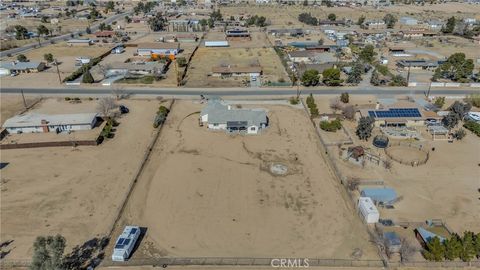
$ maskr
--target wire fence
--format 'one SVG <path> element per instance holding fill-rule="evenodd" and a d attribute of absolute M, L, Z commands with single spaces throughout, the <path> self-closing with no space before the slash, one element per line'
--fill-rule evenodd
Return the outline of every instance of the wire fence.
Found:
<path fill-rule="evenodd" d="M 291 266 L 318 266 L 341 267 L 381 267 L 385 266 L 382 260 L 364 260 L 342 259 L 327 259 L 305 258 L 253 258 L 219 257 L 204 257 L 200 258 L 133 258 L 125 262 L 104 262 L 102 266 L 140 266 L 144 265 L 159 266 L 197 266 L 201 265 L 216 266 L 273 266 L 280 265 L 281 263 Z"/>
<path fill-rule="evenodd" d="M 388 147 L 384 149 L 386 155 L 391 159 L 402 164 L 407 165 L 414 167 L 421 165 L 426 164 L 429 158 L 429 151 L 424 145 L 412 143 L 410 142 L 398 142 L 394 143 L 390 143 Z M 417 158 L 405 159 L 400 158 L 392 154 L 391 151 L 392 147 L 398 147 L 396 146 L 400 146 L 412 148 L 417 150 L 425 154 L 422 158 L 422 155 Z"/>

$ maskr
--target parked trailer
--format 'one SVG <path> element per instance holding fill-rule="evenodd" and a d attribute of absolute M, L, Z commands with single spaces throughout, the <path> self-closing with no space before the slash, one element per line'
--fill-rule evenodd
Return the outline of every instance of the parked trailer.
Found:
<path fill-rule="evenodd" d="M 360 197 L 358 203 L 358 209 L 361 215 L 364 219 L 366 223 L 377 223 L 379 219 L 379 212 L 375 206 L 371 198 L 367 197 Z"/>
<path fill-rule="evenodd" d="M 124 230 L 117 240 L 112 254 L 112 261 L 118 261 L 122 262 L 128 260 L 138 239 L 140 235 L 140 227 L 136 226 L 126 226 Z"/>

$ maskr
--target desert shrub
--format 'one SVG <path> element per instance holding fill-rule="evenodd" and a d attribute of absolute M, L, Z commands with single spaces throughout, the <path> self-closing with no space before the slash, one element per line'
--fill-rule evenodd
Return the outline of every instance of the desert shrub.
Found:
<path fill-rule="evenodd" d="M 463 126 L 465 128 L 471 131 L 475 134 L 480 137 L 480 123 L 479 123 L 472 121 L 466 121 Z"/>
<path fill-rule="evenodd" d="M 331 121 L 321 121 L 320 124 L 320 128 L 325 131 L 331 132 L 335 132 L 340 129 L 341 129 L 341 121 L 338 119 Z"/>
<path fill-rule="evenodd" d="M 299 103 L 299 99 L 296 97 L 291 97 L 289 100 L 290 104 L 293 105 L 297 105 Z"/>

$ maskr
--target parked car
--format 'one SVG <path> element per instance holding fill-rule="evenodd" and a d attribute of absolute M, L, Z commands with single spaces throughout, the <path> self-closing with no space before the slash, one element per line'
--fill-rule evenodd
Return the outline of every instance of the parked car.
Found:
<path fill-rule="evenodd" d="M 431 118 L 427 118 L 425 121 L 425 124 L 428 126 L 433 125 L 437 125 L 439 122 L 435 119 Z"/>
<path fill-rule="evenodd" d="M 119 108 L 119 109 L 122 115 L 123 114 L 129 113 L 129 109 L 125 106 L 124 105 L 120 105 Z"/>
<path fill-rule="evenodd" d="M 385 226 L 393 226 L 394 224 L 392 220 L 390 219 L 379 219 L 379 223 L 380 223 Z"/>

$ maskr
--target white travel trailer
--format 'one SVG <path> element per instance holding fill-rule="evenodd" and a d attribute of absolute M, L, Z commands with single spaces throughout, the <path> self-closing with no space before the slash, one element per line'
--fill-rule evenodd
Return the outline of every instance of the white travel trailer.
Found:
<path fill-rule="evenodd" d="M 379 212 L 370 197 L 360 197 L 358 203 L 358 210 L 365 221 L 367 223 L 377 223 L 379 219 Z"/>

